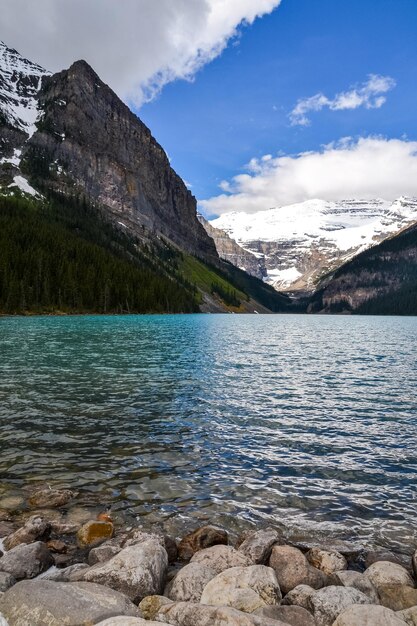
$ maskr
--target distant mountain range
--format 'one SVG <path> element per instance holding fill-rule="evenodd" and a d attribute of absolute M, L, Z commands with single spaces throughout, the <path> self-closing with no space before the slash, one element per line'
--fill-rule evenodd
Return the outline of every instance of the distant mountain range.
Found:
<path fill-rule="evenodd" d="M 0 312 L 84 311 L 113 312 L 213 311 L 262 312 L 285 310 L 289 301 L 261 281 L 248 275 L 219 258 L 214 242 L 197 219 L 196 200 L 170 165 L 167 155 L 146 127 L 84 61 L 77 61 L 68 69 L 53 75 L 0 42 L 0 216 L 2 223 L 0 250 Z M 22 250 L 21 241 L 25 231 L 27 246 Z M 81 284 L 83 280 L 91 286 L 86 293 Z"/>
<path fill-rule="evenodd" d="M 362 252 L 409 227 L 417 222 L 417 199 L 401 197 L 393 203 L 378 199 L 370 201 L 360 200 L 348 200 L 340 202 L 328 202 L 324 200 L 314 200 L 253 213 L 227 213 L 211 221 L 210 225 L 228 236 L 248 253 L 252 254 L 254 260 L 262 269 L 266 281 L 278 290 L 310 294 L 320 287 L 322 280 L 342 265 Z M 214 235 L 219 255 L 227 258 L 221 241 Z M 232 262 L 240 261 L 235 250 Z M 251 264 L 245 259 L 246 266 Z"/>

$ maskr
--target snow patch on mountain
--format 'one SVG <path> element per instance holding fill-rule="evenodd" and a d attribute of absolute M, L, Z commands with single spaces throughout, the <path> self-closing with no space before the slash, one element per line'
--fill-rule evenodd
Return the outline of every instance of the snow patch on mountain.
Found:
<path fill-rule="evenodd" d="M 50 74 L 44 68 L 24 58 L 15 50 L 7 47 L 4 43 L 0 41 L 0 108 L 5 116 L 8 123 L 17 128 L 32 136 L 36 129 L 36 123 L 38 115 L 37 101 L 36 97 L 41 85 L 42 77 Z"/>
<path fill-rule="evenodd" d="M 334 202 L 317 199 L 249 214 L 241 212 L 227 213 L 210 222 L 212 226 L 223 230 L 242 247 L 253 254 L 264 256 L 267 273 L 265 280 L 279 290 L 313 290 L 322 276 L 364 250 L 409 226 L 417 222 L 417 199 L 402 197 L 392 203 L 381 199 L 369 200 L 349 200 Z"/>

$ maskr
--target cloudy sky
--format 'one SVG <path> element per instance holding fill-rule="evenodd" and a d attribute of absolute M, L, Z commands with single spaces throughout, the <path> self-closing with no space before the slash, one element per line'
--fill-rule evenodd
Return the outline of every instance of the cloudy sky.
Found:
<path fill-rule="evenodd" d="M 176 171 L 188 182 L 207 216 L 233 210 L 253 211 L 312 198 L 383 197 L 390 200 L 402 194 L 417 195 L 417 39 L 415 35 L 417 8 L 416 0 L 313 0 L 110 0 L 1 0 L 0 39 L 53 72 L 68 66 L 77 58 L 85 58 L 133 109 L 143 119 L 166 150 Z"/>

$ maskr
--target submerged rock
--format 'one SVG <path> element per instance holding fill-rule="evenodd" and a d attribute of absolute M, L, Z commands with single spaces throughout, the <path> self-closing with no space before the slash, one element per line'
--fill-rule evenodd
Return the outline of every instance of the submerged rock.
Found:
<path fill-rule="evenodd" d="M 23 581 L 18 583 L 6 592 L 0 601 L 0 612 L 8 621 L 11 626 L 18 626 L 26 624 L 32 626 L 76 626 L 92 624 L 111 617 L 125 615 L 138 616 L 138 608 L 123 595 L 100 585 L 82 582 L 72 583 L 62 583 L 45 580 L 38 581 Z"/>
<path fill-rule="evenodd" d="M 237 567 L 228 569 L 219 574 L 208 583 L 202 592 L 200 603 L 215 606 L 229 606 L 247 613 L 253 613 L 257 609 L 265 606 L 278 604 L 282 597 L 276 575 L 272 568 L 262 565 L 254 565 L 247 567 Z"/>
<path fill-rule="evenodd" d="M 76 495 L 73 491 L 45 488 L 37 490 L 29 499 L 28 502 L 31 507 L 48 508 L 57 508 L 65 505 Z"/>
<path fill-rule="evenodd" d="M 203 549 L 220 544 L 227 545 L 228 541 L 228 535 L 226 531 L 218 527 L 208 525 L 198 529 L 187 535 L 181 540 L 178 546 L 178 555 L 181 560 L 190 560 L 195 553 Z"/>
<path fill-rule="evenodd" d="M 33 578 L 48 569 L 54 562 L 50 553 L 43 542 L 35 542 L 30 544 L 22 544 L 17 546 L 3 555 L 0 559 L 0 571 L 8 573 L 17 580 L 28 578 Z"/>
<path fill-rule="evenodd" d="M 138 602 L 148 595 L 160 594 L 163 589 L 164 580 L 168 564 L 168 559 L 166 551 L 157 541 L 149 540 L 124 548 L 108 561 L 90 567 L 83 576 L 83 580 L 101 584 L 123 593 L 133 601 Z"/>

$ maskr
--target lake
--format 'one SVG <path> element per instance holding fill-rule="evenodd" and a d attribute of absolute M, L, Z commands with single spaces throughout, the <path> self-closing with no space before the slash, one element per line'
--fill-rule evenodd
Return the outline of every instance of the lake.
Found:
<path fill-rule="evenodd" d="M 416 542 L 417 400 L 417 318 L 326 316 L 301 316 L 176 315 L 170 316 L 103 316 L 0 318 L 0 498 L 19 498 L 25 488 L 44 483 L 78 489 L 77 505 L 102 508 L 112 503 L 115 516 L 138 517 L 146 527 L 156 522 L 168 532 L 179 533 L 211 520 L 236 533 L 245 528 L 270 524 L 284 528 L 287 534 L 354 539 L 369 545 L 412 546 Z"/>

